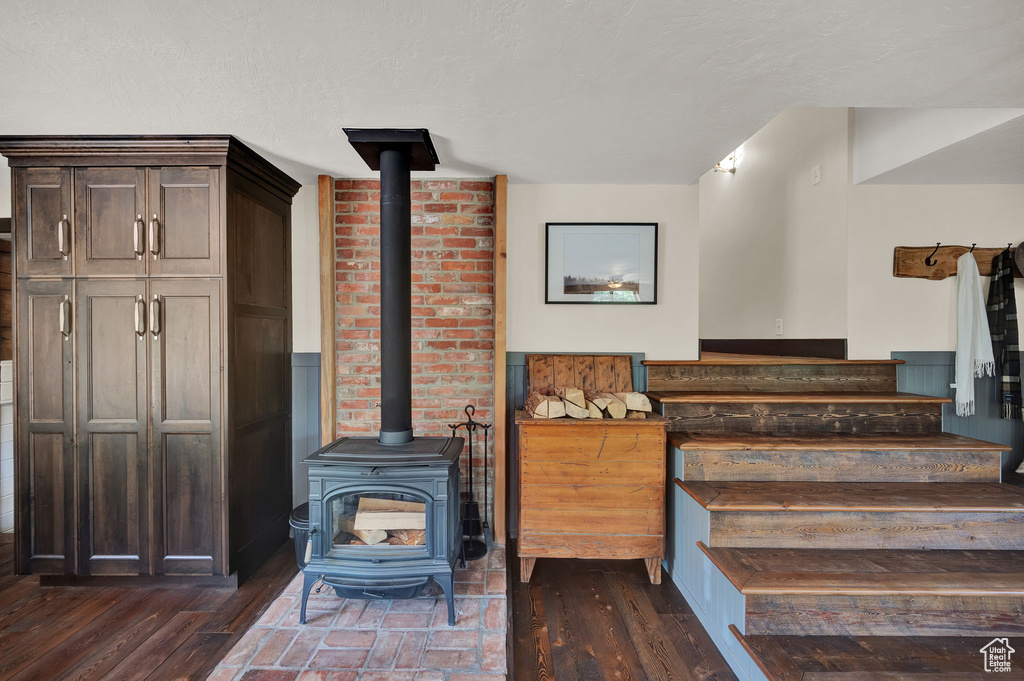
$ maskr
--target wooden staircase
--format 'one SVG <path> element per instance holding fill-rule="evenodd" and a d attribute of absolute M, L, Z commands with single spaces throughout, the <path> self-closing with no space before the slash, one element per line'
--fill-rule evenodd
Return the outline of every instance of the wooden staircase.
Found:
<path fill-rule="evenodd" d="M 941 409 L 948 399 L 900 393 L 896 389 L 897 361 L 859 361 L 707 354 L 696 362 L 647 362 L 651 403 L 669 422 L 674 485 L 670 494 L 669 571 L 740 678 L 755 681 L 847 681 L 987 678 L 980 649 L 995 637 L 1024 637 L 1024 490 L 1000 482 L 1003 446 L 941 432 Z M 1002 678 L 1024 678 L 1024 648 L 1014 672 L 998 674 Z"/>

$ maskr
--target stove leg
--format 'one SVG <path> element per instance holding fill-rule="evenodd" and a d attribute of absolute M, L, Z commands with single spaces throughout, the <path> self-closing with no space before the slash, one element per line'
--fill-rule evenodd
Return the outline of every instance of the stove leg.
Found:
<path fill-rule="evenodd" d="M 306 573 L 304 576 L 300 616 L 300 624 L 306 624 L 306 610 L 308 597 L 313 585 L 315 585 L 319 580 L 319 576 Z"/>
<path fill-rule="evenodd" d="M 455 613 L 454 596 L 454 573 L 442 578 L 435 577 L 435 579 L 440 585 L 445 593 L 448 611 L 448 626 L 454 626 L 456 617 Z"/>

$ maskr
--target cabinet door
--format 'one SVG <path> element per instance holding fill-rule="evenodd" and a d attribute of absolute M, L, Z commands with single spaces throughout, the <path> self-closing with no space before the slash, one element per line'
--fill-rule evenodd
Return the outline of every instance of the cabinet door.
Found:
<path fill-rule="evenodd" d="M 22 276 L 50 276 L 73 275 L 74 247 L 72 235 L 72 225 L 73 219 L 71 170 L 66 168 L 22 168 L 15 171 L 14 222 L 14 239 L 17 262 L 17 275 Z"/>
<path fill-rule="evenodd" d="M 18 531 L 20 566 L 23 571 L 40 574 L 75 573 L 74 450 L 74 400 L 73 377 L 74 344 L 72 318 L 75 283 L 68 281 L 43 281 L 23 280 L 18 285 L 18 353 L 16 385 L 16 437 L 20 514 Z"/>
<path fill-rule="evenodd" d="M 149 169 L 149 206 L 147 244 L 151 275 L 214 275 L 220 273 L 221 225 L 221 210 L 218 169 L 203 167 L 168 167 Z"/>
<path fill-rule="evenodd" d="M 113 275 L 126 276 L 146 274 L 147 262 L 145 258 L 146 239 L 145 170 L 140 168 L 83 168 L 75 170 L 76 258 L 78 275 Z"/>
<path fill-rule="evenodd" d="M 80 491 L 79 508 L 79 566 L 81 574 L 137 574 L 150 572 L 149 531 L 147 364 L 145 281 L 91 281 L 78 282 L 77 311 L 78 368 L 78 470 Z"/>
<path fill-rule="evenodd" d="M 151 280 L 149 297 L 152 388 L 151 403 L 154 522 L 153 539 L 155 554 L 154 571 L 159 574 L 223 574 L 224 545 L 221 408 L 222 392 L 222 366 L 220 282 L 194 278 L 190 280 Z"/>

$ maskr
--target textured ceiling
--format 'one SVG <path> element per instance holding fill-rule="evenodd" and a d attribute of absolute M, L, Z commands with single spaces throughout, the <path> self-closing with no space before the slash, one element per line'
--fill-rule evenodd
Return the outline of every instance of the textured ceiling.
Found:
<path fill-rule="evenodd" d="M 690 183 L 783 109 L 791 106 L 1024 107 L 1024 17 L 1020 1 L 859 0 L 845 3 L 810 0 L 784 2 L 740 1 L 437 0 L 433 2 L 346 0 L 88 1 L 0 0 L 0 134 L 231 133 L 263 152 L 305 184 L 322 171 L 341 176 L 364 176 L 369 172 L 346 142 L 341 127 L 429 127 L 447 175 L 509 174 L 513 182 L 576 183 Z"/>

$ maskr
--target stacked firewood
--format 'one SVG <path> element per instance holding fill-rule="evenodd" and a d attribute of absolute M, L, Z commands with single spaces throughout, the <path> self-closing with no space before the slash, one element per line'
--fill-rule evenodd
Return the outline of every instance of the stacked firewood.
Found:
<path fill-rule="evenodd" d="M 564 417 L 580 419 L 592 418 L 637 419 L 645 419 L 652 410 L 650 400 L 641 392 L 598 392 L 569 387 L 555 387 L 555 395 L 544 395 L 538 392 L 532 392 L 525 401 L 524 408 L 532 417 L 550 419 Z"/>
<path fill-rule="evenodd" d="M 337 542 L 353 545 L 425 545 L 426 536 L 425 503 L 410 502 L 362 497 L 359 501 L 356 514 L 340 516 L 336 519 L 338 534 L 345 533 L 352 536 L 347 541 Z"/>

